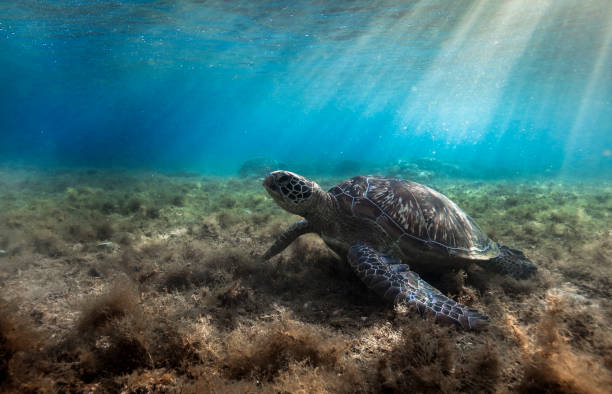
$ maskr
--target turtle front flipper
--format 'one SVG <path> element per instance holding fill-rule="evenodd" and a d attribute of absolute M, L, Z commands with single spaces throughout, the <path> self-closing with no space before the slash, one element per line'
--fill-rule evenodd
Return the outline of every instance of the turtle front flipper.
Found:
<path fill-rule="evenodd" d="M 474 329 L 482 327 L 488 324 L 489 318 L 473 308 L 460 304 L 444 295 L 439 291 L 421 279 L 417 273 L 410 271 L 408 266 L 404 264 L 398 264 L 398 260 L 382 254 L 365 244 L 359 243 L 349 249 L 348 259 L 349 263 L 355 272 L 368 287 L 387 300 L 396 303 L 406 302 L 415 304 L 422 314 L 427 310 L 434 313 L 437 321 L 451 321 L 460 325 L 465 328 Z"/>
<path fill-rule="evenodd" d="M 307 233 L 314 232 L 311 226 L 307 220 L 299 220 L 282 233 L 272 246 L 267 250 L 263 257 L 264 260 L 268 260 L 284 250 L 286 248 L 296 239 L 300 236 Z"/>

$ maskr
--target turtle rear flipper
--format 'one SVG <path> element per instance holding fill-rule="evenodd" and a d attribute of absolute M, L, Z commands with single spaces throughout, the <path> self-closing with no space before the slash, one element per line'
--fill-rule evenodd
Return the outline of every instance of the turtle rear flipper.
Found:
<path fill-rule="evenodd" d="M 404 264 L 388 264 L 391 259 L 365 244 L 359 243 L 349 249 L 348 259 L 349 263 L 355 272 L 368 287 L 389 301 L 396 303 L 406 302 L 410 304 L 415 304 L 421 313 L 429 311 L 434 313 L 437 321 L 451 321 L 460 325 L 465 328 L 474 329 L 486 326 L 489 322 L 489 318 L 485 315 L 474 309 L 459 303 L 445 296 L 438 290 L 421 279 L 417 273 L 409 270 L 408 266 Z"/>

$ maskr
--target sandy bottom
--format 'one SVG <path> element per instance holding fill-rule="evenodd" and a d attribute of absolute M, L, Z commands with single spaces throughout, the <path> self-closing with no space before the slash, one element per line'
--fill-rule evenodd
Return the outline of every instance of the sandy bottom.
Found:
<path fill-rule="evenodd" d="M 453 199 L 496 241 L 523 250 L 540 268 L 536 277 L 525 282 L 487 273 L 474 265 L 424 278 L 457 300 L 486 312 L 493 319 L 490 327 L 478 333 L 436 323 L 411 309 L 382 304 L 316 236 L 304 236 L 268 263 L 258 259 L 283 229 L 298 219 L 282 211 L 266 196 L 258 178 L 206 178 L 193 174 L 169 174 L 74 170 L 49 172 L 0 167 L 0 388 L 7 392 L 447 392 L 607 392 L 612 385 L 612 184 L 599 181 L 565 181 L 557 179 L 485 182 L 432 177 L 427 182 Z M 326 188 L 342 179 L 315 177 Z"/>

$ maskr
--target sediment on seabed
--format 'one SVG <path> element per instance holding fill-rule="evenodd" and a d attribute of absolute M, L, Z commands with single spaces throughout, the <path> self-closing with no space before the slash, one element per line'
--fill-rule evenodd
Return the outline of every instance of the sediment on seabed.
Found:
<path fill-rule="evenodd" d="M 316 236 L 305 235 L 279 256 L 265 263 L 258 258 L 282 230 L 297 219 L 281 210 L 267 197 L 256 174 L 222 178 L 196 175 L 94 170 L 47 171 L 7 168 L 0 170 L 0 387 L 7 392 L 63 391 L 250 392 L 491 392 L 503 391 L 589 393 L 606 391 L 612 383 L 612 298 L 610 293 L 612 274 L 612 183 L 599 181 L 545 180 L 482 181 L 428 175 L 426 181 L 458 203 L 494 240 L 523 250 L 540 268 L 535 279 L 520 281 L 487 273 L 475 265 L 425 279 L 460 301 L 489 313 L 492 327 L 478 333 L 435 323 L 411 310 L 382 304 Z M 310 175 L 323 186 L 331 187 L 342 178 Z"/>

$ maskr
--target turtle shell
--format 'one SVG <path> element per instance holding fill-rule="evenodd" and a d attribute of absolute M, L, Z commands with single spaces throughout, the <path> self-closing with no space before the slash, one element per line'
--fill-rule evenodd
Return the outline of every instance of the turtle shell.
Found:
<path fill-rule="evenodd" d="M 484 233 L 472 219 L 451 200 L 442 194 L 424 185 L 400 179 L 358 176 L 347 180 L 329 190 L 330 194 L 335 197 L 341 210 L 350 215 L 374 221 L 392 240 L 400 245 L 405 245 L 404 241 L 454 256 L 476 260 L 486 260 L 499 255 L 498 246 Z"/>

